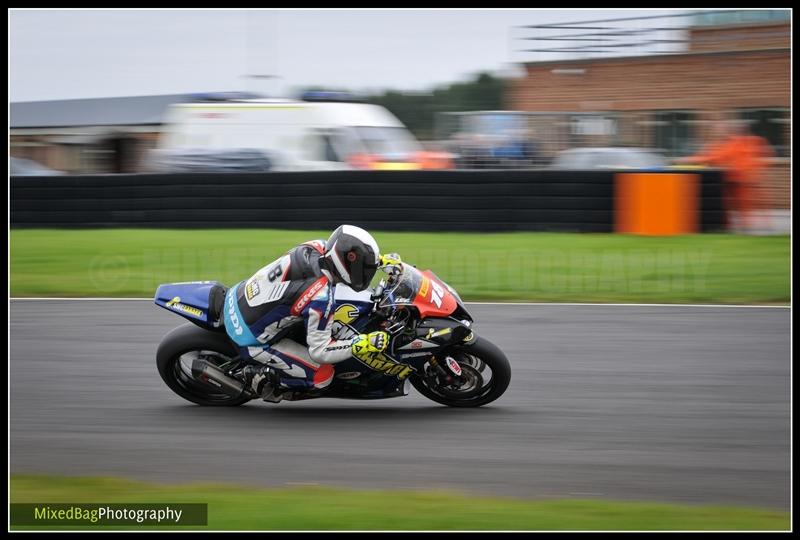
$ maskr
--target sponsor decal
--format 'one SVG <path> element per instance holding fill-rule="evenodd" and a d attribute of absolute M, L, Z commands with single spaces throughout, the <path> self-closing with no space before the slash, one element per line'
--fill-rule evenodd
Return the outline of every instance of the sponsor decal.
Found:
<path fill-rule="evenodd" d="M 260 293 L 260 288 L 257 281 L 254 279 L 247 283 L 245 289 L 247 300 L 251 300 Z"/>
<path fill-rule="evenodd" d="M 398 354 L 403 358 L 411 358 L 430 355 L 431 353 L 432 352 L 424 351 L 419 351 L 421 352 L 406 353 L 402 353 Z"/>
<path fill-rule="evenodd" d="M 447 357 L 446 362 L 451 371 L 457 376 L 461 376 L 462 371 L 460 366 L 456 360 L 451 357 Z"/>
<path fill-rule="evenodd" d="M 166 303 L 166 306 L 171 308 L 177 311 L 183 312 L 197 317 L 202 317 L 204 312 L 200 309 L 180 303 L 181 301 L 180 297 L 176 295 L 173 299 Z"/>
<path fill-rule="evenodd" d="M 336 308 L 333 318 L 334 321 L 338 321 L 344 324 L 349 324 L 353 322 L 358 318 L 359 312 L 358 308 L 352 304 L 346 303 L 342 304 Z"/>
<path fill-rule="evenodd" d="M 444 336 L 450 333 L 451 333 L 452 329 L 450 328 L 446 328 L 436 331 L 433 330 L 435 329 L 430 329 L 426 337 L 426 339 L 430 339 L 432 338 Z"/>
<path fill-rule="evenodd" d="M 438 347 L 440 344 L 428 342 L 420 339 L 416 339 L 408 344 L 400 348 L 400 350 L 414 349 L 431 348 Z"/>
<path fill-rule="evenodd" d="M 350 325 L 353 322 L 359 317 L 359 309 L 353 304 L 346 303 L 338 306 L 333 315 L 332 328 L 331 332 L 333 337 L 338 340 L 350 339 L 358 335 L 358 331 Z"/>
<path fill-rule="evenodd" d="M 408 365 L 398 363 L 383 354 L 377 354 L 370 358 L 361 358 L 357 357 L 357 359 L 372 369 L 386 374 L 395 376 L 399 379 L 403 379 L 407 377 L 416 370 Z"/>
<path fill-rule="evenodd" d="M 355 379 L 361 376 L 362 372 L 346 372 L 336 375 L 336 378 L 344 380 L 350 380 Z"/>
<path fill-rule="evenodd" d="M 327 285 L 327 278 L 321 277 L 310 286 L 298 299 L 291 308 L 291 314 L 297 316 L 301 313 L 306 306 L 311 300 L 321 289 Z"/>
<path fill-rule="evenodd" d="M 237 315 L 236 315 L 234 295 L 229 293 L 228 300 L 228 314 L 231 321 L 234 327 L 234 331 L 237 336 L 243 335 L 243 329 L 241 326 Z"/>
<path fill-rule="evenodd" d="M 427 277 L 423 277 L 423 279 L 418 294 L 423 298 L 427 297 L 430 281 L 431 280 Z"/>

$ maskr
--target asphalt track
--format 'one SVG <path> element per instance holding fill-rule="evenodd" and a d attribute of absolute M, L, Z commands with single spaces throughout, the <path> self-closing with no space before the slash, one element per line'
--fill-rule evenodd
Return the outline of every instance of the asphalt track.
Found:
<path fill-rule="evenodd" d="M 448 409 L 413 393 L 405 398 L 366 402 L 327 399 L 274 405 L 258 401 L 233 409 L 204 408 L 187 403 L 167 389 L 155 369 L 154 353 L 160 338 L 183 320 L 145 301 L 12 301 L 10 311 L 10 472 L 122 476 L 162 482 L 225 482 L 249 485 L 322 484 L 364 488 L 435 488 L 536 498 L 598 498 L 749 505 L 790 510 L 790 309 L 773 308 L 472 305 L 478 332 L 503 347 L 512 362 L 513 378 L 507 394 L 491 405 L 475 410 Z"/>

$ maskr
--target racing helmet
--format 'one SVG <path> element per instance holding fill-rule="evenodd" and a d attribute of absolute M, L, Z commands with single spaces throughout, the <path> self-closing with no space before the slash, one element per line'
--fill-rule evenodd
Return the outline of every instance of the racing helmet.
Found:
<path fill-rule="evenodd" d="M 363 291 L 368 287 L 379 266 L 380 252 L 377 243 L 370 233 L 363 229 L 352 225 L 340 225 L 331 235 L 326 243 L 323 257 L 327 270 L 331 272 L 337 280 L 343 282 L 356 291 Z"/>

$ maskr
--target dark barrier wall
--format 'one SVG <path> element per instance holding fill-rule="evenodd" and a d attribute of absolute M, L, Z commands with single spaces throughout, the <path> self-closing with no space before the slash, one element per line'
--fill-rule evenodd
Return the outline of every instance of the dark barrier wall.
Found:
<path fill-rule="evenodd" d="M 480 171 L 337 171 L 237 174 L 208 174 L 10 177 L 11 227 L 103 228 L 107 227 L 330 229 L 347 222 L 378 230 L 547 231 L 614 232 L 614 173 L 609 171 Z M 701 230 L 716 230 L 722 227 L 720 174 L 703 171 L 701 183 Z"/>

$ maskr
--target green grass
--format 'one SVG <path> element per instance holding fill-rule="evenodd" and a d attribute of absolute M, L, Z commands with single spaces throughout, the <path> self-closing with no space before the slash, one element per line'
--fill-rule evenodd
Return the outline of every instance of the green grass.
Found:
<path fill-rule="evenodd" d="M 460 292 L 465 300 L 667 303 L 745 303 L 788 304 L 790 297 L 790 240 L 788 236 L 753 237 L 722 234 L 673 237 L 648 237 L 606 234 L 527 233 L 479 234 L 443 233 L 378 233 L 374 234 L 384 252 L 398 251 L 406 262 L 431 269 Z M 152 296 L 159 283 L 210 279 L 233 285 L 298 243 L 312 238 L 326 238 L 329 232 L 259 230 L 14 230 L 10 231 L 11 289 L 12 296 Z"/>
<path fill-rule="evenodd" d="M 208 503 L 208 530 L 788 530 L 790 514 L 774 510 L 718 506 L 695 506 L 655 503 L 590 500 L 523 500 L 507 498 L 473 497 L 451 492 L 433 491 L 373 491 L 337 489 L 325 487 L 253 488 L 239 486 L 202 484 L 168 485 L 144 483 L 118 478 L 29 475 L 12 475 L 11 480 L 11 503 L 144 503 Z"/>

